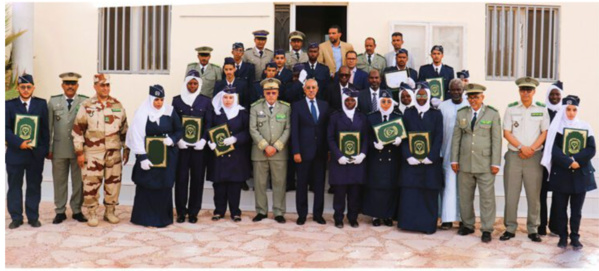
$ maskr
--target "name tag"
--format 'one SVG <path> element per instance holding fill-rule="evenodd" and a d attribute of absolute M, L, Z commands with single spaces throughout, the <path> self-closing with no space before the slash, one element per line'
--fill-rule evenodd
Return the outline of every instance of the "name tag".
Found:
<path fill-rule="evenodd" d="M 112 112 L 121 112 L 121 109 L 112 109 Z"/>
<path fill-rule="evenodd" d="M 481 119 L 480 124 L 486 125 L 484 124 L 492 124 L 492 120 L 482 120 Z"/>
<path fill-rule="evenodd" d="M 531 116 L 534 117 L 542 117 L 543 116 L 543 112 L 539 112 L 537 113 L 531 113 Z"/>
<path fill-rule="evenodd" d="M 286 119 L 286 115 L 282 113 L 280 113 L 276 115 L 276 120 L 279 120 Z"/>

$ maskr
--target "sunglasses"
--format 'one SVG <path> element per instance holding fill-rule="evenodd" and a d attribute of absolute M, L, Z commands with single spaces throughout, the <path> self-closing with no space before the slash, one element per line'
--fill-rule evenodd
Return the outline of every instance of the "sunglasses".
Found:
<path fill-rule="evenodd" d="M 348 73 L 341 73 L 340 72 L 339 77 L 348 77 L 351 75 Z"/>
<path fill-rule="evenodd" d="M 274 95 L 275 95 L 279 92 L 275 91 L 268 91 L 264 93 L 266 94 L 264 95 L 269 95 L 267 96 Z"/>
<path fill-rule="evenodd" d="M 426 94 L 424 95 L 417 94 L 416 97 L 418 99 L 427 99 L 428 97 Z"/>
<path fill-rule="evenodd" d="M 21 85 L 20 84 L 19 89 L 24 90 L 28 90 L 33 89 L 33 85 Z"/>
<path fill-rule="evenodd" d="M 71 85 L 75 85 L 78 83 L 75 81 L 63 81 L 63 84 L 73 86 Z"/>

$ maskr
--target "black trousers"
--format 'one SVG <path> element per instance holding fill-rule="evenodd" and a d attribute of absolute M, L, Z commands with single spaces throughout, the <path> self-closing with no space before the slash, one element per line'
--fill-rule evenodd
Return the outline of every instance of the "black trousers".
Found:
<path fill-rule="evenodd" d="M 552 232 L 557 232 L 554 221 L 555 219 L 555 208 L 553 203 L 551 206 L 549 212 L 549 220 L 548 217 L 548 213 L 547 198 L 549 186 L 549 182 L 547 182 L 548 174 L 546 168 L 543 171 L 543 178 L 541 190 L 540 201 L 541 205 L 540 214 L 540 224 L 539 229 L 549 226 L 549 230 Z"/>
<path fill-rule="evenodd" d="M 315 157 L 315 159 L 308 161 L 301 161 L 303 162 L 296 165 L 298 180 L 297 178 L 296 197 L 296 209 L 299 217 L 306 217 L 308 213 L 308 188 L 311 183 L 314 191 L 313 213 L 313 217 L 317 217 L 322 216 L 324 207 L 324 192 L 326 172 L 326 157 Z"/>
<path fill-rule="evenodd" d="M 579 232 L 581 217 L 582 207 L 584 203 L 586 192 L 575 194 L 560 193 L 553 191 L 553 205 L 556 208 L 555 219 L 556 230 L 560 237 L 565 239 L 568 235 L 568 216 L 567 212 L 568 202 L 570 205 L 570 233 L 569 235 L 571 240 L 578 240 L 580 236 Z"/>
<path fill-rule="evenodd" d="M 348 185 L 333 185 L 334 191 L 333 207 L 334 211 L 334 221 L 342 221 L 344 217 L 344 213 L 347 199 L 347 216 L 348 220 L 357 220 L 358 215 L 360 207 L 360 190 L 361 184 L 352 184 Z"/>
<path fill-rule="evenodd" d="M 231 216 L 232 217 L 237 216 L 241 216 L 241 211 L 239 207 L 240 203 L 240 196 L 241 192 L 242 182 L 213 182 L 214 193 L 214 197 L 215 209 L 213 214 L 216 215 L 225 216 L 228 204 Z"/>
<path fill-rule="evenodd" d="M 205 174 L 205 160 L 206 154 L 202 151 L 198 151 L 191 149 L 179 150 L 179 157 L 175 185 L 175 206 L 178 216 L 184 215 L 197 216 L 201 208 L 203 194 Z"/>
<path fill-rule="evenodd" d="M 23 191 L 24 176 L 26 179 L 25 213 L 29 221 L 38 220 L 39 218 L 39 205 L 41 198 L 41 187 L 43 167 L 43 161 L 26 165 L 6 165 L 8 181 L 7 202 L 7 208 L 12 220 L 23 220 Z"/>

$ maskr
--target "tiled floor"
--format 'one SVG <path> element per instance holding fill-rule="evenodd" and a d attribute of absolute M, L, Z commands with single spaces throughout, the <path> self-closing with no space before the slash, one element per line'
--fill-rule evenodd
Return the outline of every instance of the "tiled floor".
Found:
<path fill-rule="evenodd" d="M 258 223 L 251 222 L 252 212 L 244 213 L 242 222 L 235 223 L 228 219 L 215 222 L 211 221 L 211 211 L 202 211 L 197 224 L 175 224 L 163 229 L 141 227 L 128 223 L 131 206 L 119 206 L 116 213 L 122 220 L 121 224 L 111 225 L 101 220 L 100 227 L 92 228 L 70 219 L 58 225 L 50 224 L 54 215 L 52 203 L 44 202 L 41 207 L 42 227 L 35 229 L 26 224 L 15 230 L 5 229 L 6 267 L 231 267 L 304 267 L 308 268 L 337 267 L 498 267 L 506 268 L 539 267 L 549 268 L 564 267 L 588 268 L 599 265 L 599 220 L 583 219 L 581 233 L 584 246 L 583 251 L 564 250 L 557 247 L 558 237 L 544 237 L 542 243 L 533 243 L 526 236 L 523 218 L 515 239 L 505 242 L 497 240 L 503 229 L 501 218 L 497 221 L 492 243 L 486 244 L 480 243 L 480 232 L 464 237 L 456 235 L 456 230 L 440 231 L 433 235 L 400 231 L 395 227 L 373 227 L 363 218 L 358 229 L 348 227 L 339 230 L 333 226 L 331 215 L 325 215 L 327 225 L 319 225 L 309 218 L 305 226 L 296 226 L 294 214 L 287 214 L 287 224 L 279 224 L 270 218 Z M 5 219 L 7 227 L 11 220 L 7 213 Z"/>

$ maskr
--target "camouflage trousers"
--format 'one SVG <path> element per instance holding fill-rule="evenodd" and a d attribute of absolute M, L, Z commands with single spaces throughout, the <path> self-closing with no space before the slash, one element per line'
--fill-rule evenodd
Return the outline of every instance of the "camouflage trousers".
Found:
<path fill-rule="evenodd" d="M 120 150 L 108 150 L 105 152 L 94 153 L 86 152 L 85 157 L 86 163 L 82 171 L 83 179 L 83 195 L 84 199 L 83 206 L 89 208 L 96 208 L 99 204 L 99 190 L 103 180 L 104 180 L 104 205 L 118 205 L 118 201 L 121 185 L 121 177 L 122 171 L 121 154 Z"/>

